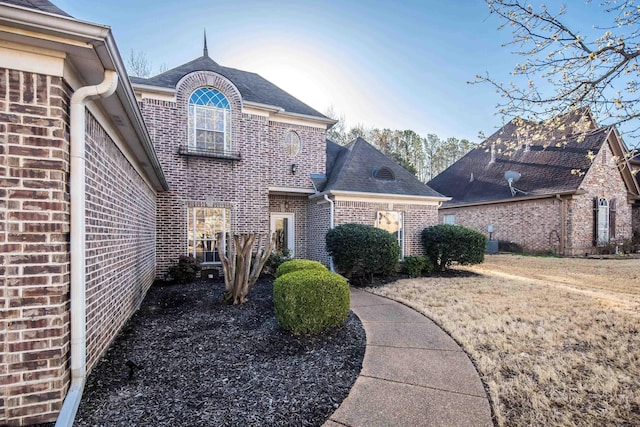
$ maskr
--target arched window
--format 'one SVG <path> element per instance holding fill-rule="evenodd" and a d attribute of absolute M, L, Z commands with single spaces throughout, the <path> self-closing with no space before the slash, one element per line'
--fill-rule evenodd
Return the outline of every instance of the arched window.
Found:
<path fill-rule="evenodd" d="M 300 136 L 294 131 L 292 130 L 287 133 L 285 137 L 284 144 L 286 151 L 289 157 L 295 157 L 299 153 L 301 145 Z"/>
<path fill-rule="evenodd" d="M 231 120 L 230 105 L 226 97 L 219 91 L 215 89 L 203 87 L 193 92 L 189 99 L 189 116 L 188 128 L 189 136 L 188 141 L 190 150 L 210 152 L 217 154 L 226 154 L 230 153 L 231 147 L 230 127 Z"/>

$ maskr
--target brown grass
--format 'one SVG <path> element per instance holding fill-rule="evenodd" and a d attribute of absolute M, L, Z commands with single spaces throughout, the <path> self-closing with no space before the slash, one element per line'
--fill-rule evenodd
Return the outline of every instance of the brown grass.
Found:
<path fill-rule="evenodd" d="M 606 260 L 564 259 L 497 255 L 488 257 L 486 263 L 469 269 L 480 274 L 474 277 L 424 278 L 400 281 L 371 291 L 401 301 L 417 309 L 436 321 L 459 342 L 473 359 L 491 395 L 498 426 L 563 425 L 640 425 L 640 259 Z"/>

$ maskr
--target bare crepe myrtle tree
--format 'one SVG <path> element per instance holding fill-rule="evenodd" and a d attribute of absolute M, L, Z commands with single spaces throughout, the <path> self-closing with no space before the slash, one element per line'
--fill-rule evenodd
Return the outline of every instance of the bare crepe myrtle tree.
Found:
<path fill-rule="evenodd" d="M 223 235 L 219 232 L 216 236 L 216 247 L 221 260 L 224 274 L 225 288 L 224 300 L 232 304 L 241 304 L 247 301 L 250 291 L 257 281 L 261 272 L 275 245 L 275 234 L 271 236 L 254 233 L 227 235 L 228 242 L 225 242 Z M 254 244 L 257 246 L 254 252 Z"/>

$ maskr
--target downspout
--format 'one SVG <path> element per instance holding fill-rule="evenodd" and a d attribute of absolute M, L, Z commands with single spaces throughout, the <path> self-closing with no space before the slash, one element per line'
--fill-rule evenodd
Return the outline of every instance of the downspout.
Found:
<path fill-rule="evenodd" d="M 325 193 L 324 198 L 330 205 L 330 229 L 334 229 L 334 209 L 335 211 L 334 201 L 329 198 L 327 194 L 326 195 Z M 330 257 L 330 271 L 334 273 L 335 273 L 335 271 L 333 261 L 333 257 Z"/>
<path fill-rule="evenodd" d="M 85 142 L 86 136 L 85 121 L 85 104 L 96 97 L 108 97 L 114 93 L 118 84 L 118 76 L 115 71 L 105 70 L 103 82 L 97 85 L 81 87 L 72 95 L 70 103 L 70 152 L 71 156 L 70 173 L 70 221 L 71 225 L 70 248 L 71 272 L 70 306 L 71 334 L 71 384 L 56 422 L 55 427 L 72 427 L 81 399 L 86 377 L 86 321 L 85 280 L 86 276 L 85 259 L 85 222 Z"/>

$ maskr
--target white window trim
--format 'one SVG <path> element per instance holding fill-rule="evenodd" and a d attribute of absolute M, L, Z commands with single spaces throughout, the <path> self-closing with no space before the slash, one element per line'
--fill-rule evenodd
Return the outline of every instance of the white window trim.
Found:
<path fill-rule="evenodd" d="M 276 223 L 276 219 L 282 219 L 287 218 L 289 226 L 289 231 L 287 234 L 287 245 L 289 249 L 291 258 L 294 258 L 296 250 L 295 245 L 295 214 L 290 212 L 272 212 L 270 219 L 270 234 L 275 233 Z"/>
<path fill-rule="evenodd" d="M 443 219 L 443 224 L 456 225 L 456 214 L 444 214 Z M 452 222 L 447 220 L 449 219 L 447 218 L 452 218 L 453 220 Z"/>
<path fill-rule="evenodd" d="M 202 239 L 197 237 L 197 233 L 195 225 L 197 220 L 196 211 L 198 209 L 221 209 L 222 213 L 222 224 L 226 224 L 227 220 L 227 214 L 231 215 L 229 208 L 219 207 L 220 208 L 200 207 L 188 207 L 188 217 L 191 216 L 187 224 L 189 228 L 193 226 L 193 228 L 188 230 L 188 235 L 192 233 L 192 238 L 193 244 L 192 248 L 193 252 L 188 254 L 188 248 L 187 251 L 188 255 L 192 256 L 197 260 L 197 241 Z M 230 230 L 222 230 L 223 248 L 223 252 L 227 253 L 227 235 L 230 234 Z M 221 265 L 221 261 L 204 262 L 204 260 L 200 263 L 203 265 Z M 215 244 L 215 235 L 210 239 L 205 240 L 212 240 L 212 244 Z M 216 245 L 212 249 L 213 253 L 215 253 Z M 187 248 L 188 246 L 188 240 L 187 242 Z"/>
<path fill-rule="evenodd" d="M 381 229 L 385 229 L 380 226 L 381 214 L 384 212 L 391 212 L 399 214 L 400 218 L 399 219 L 399 227 L 397 240 L 399 245 L 401 249 L 400 260 L 403 260 L 405 256 L 405 218 L 404 211 L 376 211 L 376 227 Z"/>
<path fill-rule="evenodd" d="M 598 198 L 597 232 L 597 241 L 599 246 L 606 245 L 609 241 L 609 204 L 606 198 Z"/>

